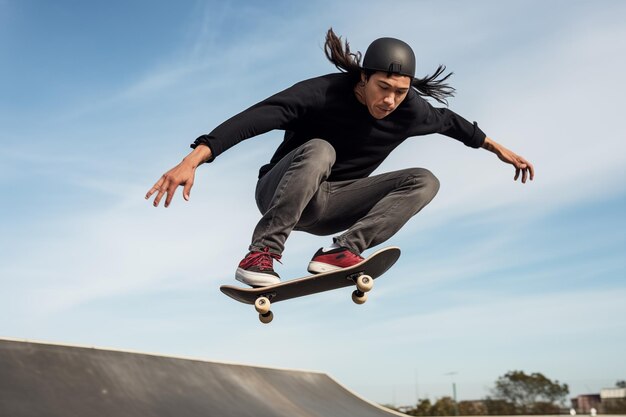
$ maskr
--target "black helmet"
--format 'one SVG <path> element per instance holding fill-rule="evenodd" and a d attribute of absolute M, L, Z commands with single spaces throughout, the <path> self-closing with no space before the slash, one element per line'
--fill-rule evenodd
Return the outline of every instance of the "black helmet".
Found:
<path fill-rule="evenodd" d="M 416 59 L 413 51 L 408 44 L 398 39 L 385 37 L 377 39 L 370 44 L 365 54 L 363 62 L 363 69 L 386 72 L 390 74 L 396 74 L 408 76 L 414 79 L 415 73 Z"/>

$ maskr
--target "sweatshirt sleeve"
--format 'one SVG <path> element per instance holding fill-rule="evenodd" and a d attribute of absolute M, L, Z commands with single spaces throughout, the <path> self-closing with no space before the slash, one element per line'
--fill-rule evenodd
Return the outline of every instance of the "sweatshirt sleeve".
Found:
<path fill-rule="evenodd" d="M 478 126 L 477 122 L 470 122 L 456 113 L 446 108 L 436 108 L 431 105 L 427 101 L 420 98 L 422 108 L 420 112 L 424 117 L 421 121 L 427 129 L 432 131 L 427 133 L 439 133 L 458 140 L 465 144 L 466 146 L 474 148 L 479 148 L 483 145 L 486 135 Z"/>
<path fill-rule="evenodd" d="M 256 104 L 225 121 L 208 134 L 198 137 L 190 147 L 194 148 L 200 145 L 209 146 L 212 152 L 212 160 L 228 149 L 244 140 L 276 129 L 289 130 L 291 125 L 306 114 L 307 110 L 314 102 L 314 92 L 307 82 L 303 81 Z"/>

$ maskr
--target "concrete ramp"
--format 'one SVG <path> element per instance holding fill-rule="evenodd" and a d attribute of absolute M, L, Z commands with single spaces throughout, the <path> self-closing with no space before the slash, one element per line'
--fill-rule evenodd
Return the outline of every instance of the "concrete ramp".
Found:
<path fill-rule="evenodd" d="M 197 416 L 246 417 L 295 416 L 318 417 L 373 417 L 401 415 L 359 398 L 324 373 L 274 369 L 117 351 L 0 339 L 0 416 L 23 417 L 141 417 L 186 417 Z"/>

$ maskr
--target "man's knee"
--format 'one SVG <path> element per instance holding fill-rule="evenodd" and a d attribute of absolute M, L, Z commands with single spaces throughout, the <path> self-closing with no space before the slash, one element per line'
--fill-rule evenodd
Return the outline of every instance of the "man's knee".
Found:
<path fill-rule="evenodd" d="M 308 159 L 314 160 L 328 167 L 329 169 L 335 164 L 336 154 L 334 147 L 328 142 L 322 139 L 311 139 L 300 147 L 301 155 Z"/>
<path fill-rule="evenodd" d="M 413 168 L 408 170 L 407 180 L 415 189 L 420 191 L 419 193 L 423 198 L 426 197 L 429 201 L 433 199 L 439 191 L 440 183 L 437 177 L 430 171 L 424 168 Z"/>

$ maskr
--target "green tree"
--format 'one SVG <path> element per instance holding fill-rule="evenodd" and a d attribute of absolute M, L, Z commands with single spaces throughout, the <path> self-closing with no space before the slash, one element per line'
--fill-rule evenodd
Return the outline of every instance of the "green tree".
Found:
<path fill-rule="evenodd" d="M 429 399 L 423 399 L 418 402 L 418 403 L 415 409 L 409 410 L 406 414 L 413 416 L 429 416 L 431 415 L 431 411 L 432 405 Z"/>
<path fill-rule="evenodd" d="M 459 415 L 465 416 L 488 415 L 488 410 L 486 406 L 483 401 L 462 401 L 458 403 Z"/>
<path fill-rule="evenodd" d="M 406 411 L 405 413 L 411 416 L 453 416 L 455 412 L 454 402 L 451 397 L 444 397 L 437 400 L 433 405 L 428 399 L 424 399 L 420 401 L 414 409 Z"/>
<path fill-rule="evenodd" d="M 455 407 L 454 400 L 450 397 L 442 397 L 436 401 L 431 408 L 430 413 L 431 416 L 451 416 L 455 415 Z"/>
<path fill-rule="evenodd" d="M 514 405 L 516 413 L 527 414 L 534 413 L 539 410 L 547 410 L 547 404 L 563 404 L 569 392 L 568 384 L 560 384 L 559 381 L 552 381 L 540 373 L 533 373 L 528 375 L 521 371 L 511 371 L 503 376 L 499 377 L 495 384 L 493 394 L 496 399 L 504 400 Z"/>
<path fill-rule="evenodd" d="M 622 381 L 617 381 L 616 383 L 616 387 L 621 388 L 626 388 L 626 380 L 620 380 Z"/>
<path fill-rule="evenodd" d="M 560 408 L 557 404 L 549 402 L 537 402 L 532 405 L 532 409 L 529 412 L 529 414 L 537 415 L 541 415 L 560 414 Z"/>
<path fill-rule="evenodd" d="M 489 415 L 511 415 L 516 414 L 516 409 L 514 404 L 502 399 L 495 399 L 488 397 L 482 401 L 487 411 L 486 414 Z"/>

